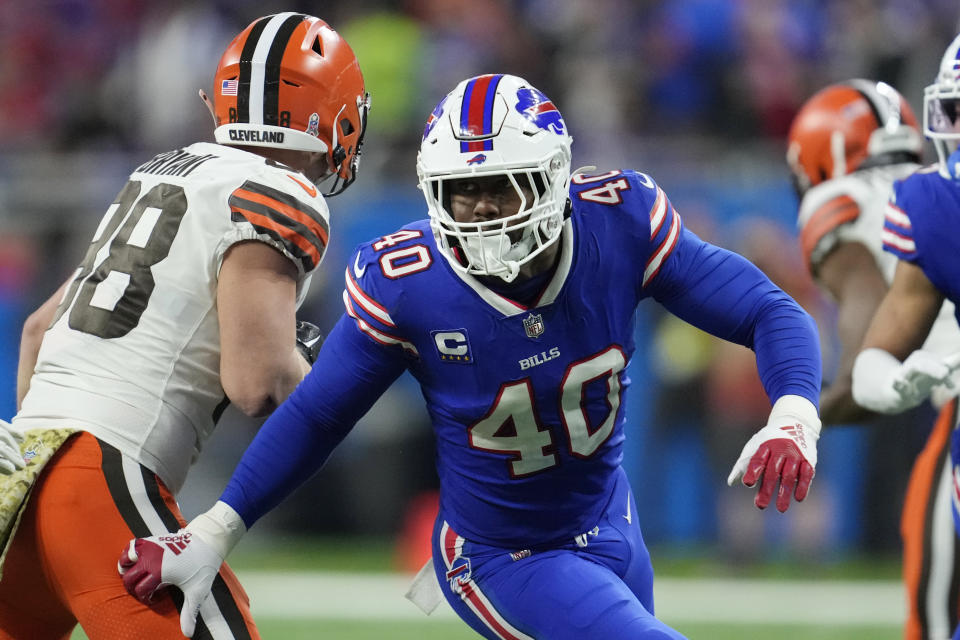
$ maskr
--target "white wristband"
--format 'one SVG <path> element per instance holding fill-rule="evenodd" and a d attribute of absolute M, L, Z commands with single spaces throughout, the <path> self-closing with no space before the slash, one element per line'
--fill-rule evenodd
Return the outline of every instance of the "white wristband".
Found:
<path fill-rule="evenodd" d="M 213 507 L 206 512 L 199 515 L 189 522 L 184 530 L 196 535 L 214 550 L 222 560 L 226 557 L 246 532 L 246 527 L 242 519 L 234 509 L 224 502 L 218 501 Z"/>
<path fill-rule="evenodd" d="M 819 435 L 821 428 L 821 421 L 819 418 L 817 409 L 811 401 L 801 396 L 795 395 L 784 395 L 777 399 L 771 410 L 768 424 L 774 422 L 776 418 L 789 416 L 799 421 Z"/>

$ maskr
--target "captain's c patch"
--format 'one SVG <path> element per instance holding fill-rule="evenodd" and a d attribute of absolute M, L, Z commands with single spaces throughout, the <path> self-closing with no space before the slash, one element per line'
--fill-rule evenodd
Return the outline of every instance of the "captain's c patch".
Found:
<path fill-rule="evenodd" d="M 439 356 L 441 361 L 462 363 L 468 364 L 473 362 L 472 353 L 467 334 L 466 329 L 456 329 L 454 330 L 439 330 L 431 331 L 431 336 L 433 339 Z"/>

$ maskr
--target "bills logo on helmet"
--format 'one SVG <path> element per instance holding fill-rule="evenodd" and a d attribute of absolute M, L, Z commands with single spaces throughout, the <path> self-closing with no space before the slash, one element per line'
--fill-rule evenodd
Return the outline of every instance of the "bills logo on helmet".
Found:
<path fill-rule="evenodd" d="M 487 155 L 480 153 L 467 160 L 467 165 L 479 165 L 487 160 Z"/>
<path fill-rule="evenodd" d="M 447 97 L 444 97 L 433 110 L 427 120 L 423 134 L 423 139 L 426 139 L 427 137 L 436 125 L 443 113 L 443 110 Z"/>
<path fill-rule="evenodd" d="M 523 87 L 517 91 L 518 101 L 516 105 L 517 111 L 540 128 L 561 135 L 565 133 L 565 124 L 559 111 L 549 98 L 537 89 L 530 87 Z"/>

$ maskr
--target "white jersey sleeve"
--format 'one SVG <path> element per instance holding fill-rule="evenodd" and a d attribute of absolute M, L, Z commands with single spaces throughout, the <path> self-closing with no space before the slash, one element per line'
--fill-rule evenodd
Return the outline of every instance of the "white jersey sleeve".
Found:
<path fill-rule="evenodd" d="M 867 247 L 887 281 L 891 282 L 897 259 L 882 249 L 881 235 L 886 205 L 895 180 L 905 177 L 917 169 L 920 165 L 905 163 L 863 170 L 823 182 L 807 191 L 801 202 L 798 221 L 802 252 L 812 274 L 816 274 L 823 259 L 839 244 L 857 241 Z"/>
<path fill-rule="evenodd" d="M 217 277 L 226 251 L 238 241 L 266 242 L 287 256 L 298 268 L 298 299 L 303 300 L 311 273 L 322 260 L 330 230 L 326 203 L 303 174 L 238 149 L 204 142 L 158 156 L 137 168 L 100 222 L 84 260 L 76 271 L 44 337 L 28 394 L 14 422 L 19 429 L 69 427 L 85 429 L 156 472 L 173 492 L 177 492 L 226 403 L 219 376 L 220 346 L 217 307 Z"/>
<path fill-rule="evenodd" d="M 802 250 L 810 270 L 815 278 L 821 262 L 836 246 L 849 242 L 857 242 L 868 248 L 888 285 L 892 282 L 897 263 L 896 255 L 883 250 L 882 234 L 885 212 L 895 181 L 906 177 L 922 167 L 918 164 L 904 163 L 858 171 L 839 178 L 828 180 L 808 190 L 802 199 L 798 222 Z M 946 300 L 924 344 L 924 349 L 944 355 L 960 352 L 960 330 L 954 317 L 954 304 Z"/>

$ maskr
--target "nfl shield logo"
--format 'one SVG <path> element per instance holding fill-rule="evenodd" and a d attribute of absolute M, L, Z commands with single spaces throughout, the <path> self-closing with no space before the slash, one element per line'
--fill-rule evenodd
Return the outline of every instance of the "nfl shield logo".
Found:
<path fill-rule="evenodd" d="M 530 313 L 523 321 L 523 325 L 527 336 L 531 338 L 537 338 L 544 333 L 544 326 L 541 314 L 534 314 Z"/>

